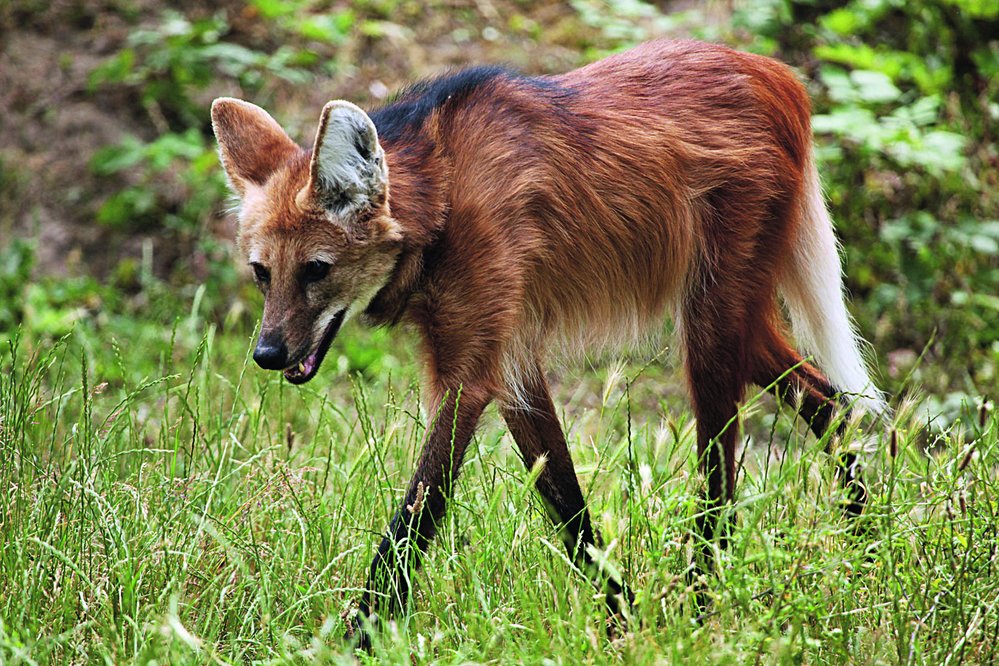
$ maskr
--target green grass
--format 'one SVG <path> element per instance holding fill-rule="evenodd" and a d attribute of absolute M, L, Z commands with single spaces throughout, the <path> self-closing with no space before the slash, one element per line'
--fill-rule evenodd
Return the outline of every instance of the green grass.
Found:
<path fill-rule="evenodd" d="M 845 663 L 987 663 L 996 659 L 999 606 L 997 559 L 999 425 L 996 414 L 970 407 L 964 419 L 941 433 L 902 413 L 891 435 L 852 425 L 846 441 L 878 440 L 868 459 L 872 504 L 857 529 L 840 518 L 840 497 L 824 443 L 804 434 L 787 408 L 776 418 L 768 399 L 746 409 L 744 458 L 731 548 L 719 554 L 710 617 L 698 626 L 686 575 L 701 484 L 693 463 L 693 419 L 667 374 L 627 366 L 619 370 L 566 371 L 558 383 L 576 466 L 612 565 L 623 572 L 639 598 L 629 630 L 608 638 L 602 604 L 595 590 L 569 562 L 495 411 L 488 410 L 467 460 L 450 513 L 416 581 L 415 607 L 378 637 L 372 658 L 392 663 Z M 354 657 L 340 639 L 366 576 L 370 556 L 402 493 L 423 433 L 417 368 L 387 337 L 373 341 L 404 360 L 368 376 L 350 375 L 333 354 L 317 381 L 298 389 L 248 363 L 249 335 L 201 330 L 193 319 L 133 349 L 78 331 L 58 343 L 22 339 L 0 355 L 0 611 L 0 664 L 307 663 L 351 662 Z"/>

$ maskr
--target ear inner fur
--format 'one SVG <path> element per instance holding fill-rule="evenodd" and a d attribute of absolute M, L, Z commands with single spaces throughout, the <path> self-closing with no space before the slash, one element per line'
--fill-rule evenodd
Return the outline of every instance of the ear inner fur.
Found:
<path fill-rule="evenodd" d="M 220 158 L 232 189 L 240 196 L 245 196 L 249 186 L 262 186 L 274 171 L 301 150 L 271 116 L 260 107 L 244 101 L 232 98 L 218 98 L 212 103 L 211 113 L 213 129 L 219 145 Z"/>
<path fill-rule="evenodd" d="M 378 141 L 376 128 L 365 112 L 351 103 L 340 100 L 327 103 L 322 111 L 312 153 L 309 183 L 299 198 L 343 218 L 355 212 L 380 205 L 384 200 L 389 177 L 383 150 Z"/>

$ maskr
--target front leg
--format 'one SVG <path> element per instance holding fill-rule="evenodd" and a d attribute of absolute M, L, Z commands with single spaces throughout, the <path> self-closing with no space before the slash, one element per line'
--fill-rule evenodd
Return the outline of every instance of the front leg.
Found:
<path fill-rule="evenodd" d="M 628 605 L 632 600 L 631 592 L 623 589 L 622 583 L 602 572 L 598 563 L 594 560 L 588 547 L 599 544 L 599 536 L 593 529 L 564 435 L 541 368 L 536 365 L 522 389 L 526 405 L 505 405 L 501 411 L 526 465 L 530 470 L 543 456 L 545 460 L 536 482 L 536 487 L 542 498 L 552 521 L 558 528 L 569 555 L 580 569 L 605 593 L 608 609 L 616 615 L 620 613 L 622 598 Z"/>
<path fill-rule="evenodd" d="M 368 587 L 359 604 L 358 624 L 368 617 L 388 616 L 402 607 L 410 596 L 409 573 L 416 567 L 443 518 L 466 449 L 481 413 L 497 393 L 502 375 L 500 355 L 517 322 L 519 304 L 523 302 L 520 279 L 513 250 L 505 244 L 505 237 L 492 232 L 503 227 L 503 221 L 483 219 L 484 210 L 474 201 L 453 201 L 447 222 L 433 248 L 425 255 L 419 293 L 409 306 L 407 318 L 421 331 L 426 369 L 431 383 L 427 405 L 433 416 L 416 469 L 399 510 L 389 527 L 372 562 Z M 456 186 L 456 193 L 472 191 Z M 369 638 L 362 634 L 361 644 Z"/>
<path fill-rule="evenodd" d="M 450 389 L 439 389 L 436 393 L 440 397 L 433 401 L 434 415 L 414 474 L 410 481 L 404 501 L 392 520 L 373 560 L 367 586 L 359 605 L 359 610 L 351 631 L 362 646 L 368 647 L 370 639 L 363 625 L 366 618 L 375 624 L 379 617 L 391 616 L 403 608 L 408 598 L 410 573 L 420 564 L 421 559 L 443 518 L 466 450 L 479 417 L 491 398 L 490 393 L 472 384 Z"/>

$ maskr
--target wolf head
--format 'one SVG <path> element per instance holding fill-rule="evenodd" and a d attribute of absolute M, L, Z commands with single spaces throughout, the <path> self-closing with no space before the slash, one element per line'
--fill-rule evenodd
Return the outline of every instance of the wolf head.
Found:
<path fill-rule="evenodd" d="M 341 325 L 352 313 L 364 309 L 390 276 L 400 250 L 402 237 L 399 225 L 391 216 L 388 204 L 388 166 L 371 117 L 358 107 L 345 101 L 331 101 L 323 108 L 312 151 L 297 146 L 269 114 L 252 103 L 221 97 L 212 104 L 211 114 L 221 160 L 233 192 L 239 197 L 239 243 L 265 299 L 260 335 L 253 358 L 264 369 L 281 370 L 290 382 L 303 383 L 313 378 Z"/>

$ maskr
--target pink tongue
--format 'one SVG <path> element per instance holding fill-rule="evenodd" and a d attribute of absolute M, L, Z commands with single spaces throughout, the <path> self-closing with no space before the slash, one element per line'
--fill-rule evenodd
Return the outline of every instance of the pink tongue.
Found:
<path fill-rule="evenodd" d="M 314 371 L 316 363 L 316 354 L 315 352 L 311 354 L 302 362 L 304 366 L 303 375 L 308 376 Z"/>
<path fill-rule="evenodd" d="M 317 357 L 317 353 L 313 352 L 300 363 L 300 364 L 288 369 L 285 374 L 295 377 L 306 377 L 311 375 L 315 368 Z"/>

